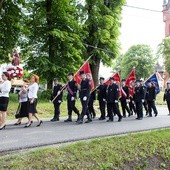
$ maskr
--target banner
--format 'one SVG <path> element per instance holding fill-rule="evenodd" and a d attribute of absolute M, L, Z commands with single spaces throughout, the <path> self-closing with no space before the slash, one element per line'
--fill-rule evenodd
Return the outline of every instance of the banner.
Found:
<path fill-rule="evenodd" d="M 145 86 L 148 87 L 148 81 L 152 81 L 150 82 L 154 85 L 152 86 L 155 86 L 157 95 L 160 91 L 160 88 L 158 80 L 156 73 L 152 74 L 145 82 Z"/>
<path fill-rule="evenodd" d="M 120 84 L 120 80 L 121 82 L 119 73 L 116 73 L 114 74 L 108 78 L 105 82 L 105 84 L 109 85 L 110 83 L 109 78 L 110 80 L 110 77 L 114 78 L 115 81 L 119 84 Z"/>
<path fill-rule="evenodd" d="M 81 80 L 80 75 L 80 71 L 84 71 L 87 76 L 87 74 L 90 75 L 91 79 L 90 78 L 91 84 L 91 90 L 95 89 L 94 88 L 94 82 L 91 71 L 89 61 L 87 61 L 80 67 L 79 72 L 78 70 L 74 76 L 74 78 L 78 85 L 79 84 L 80 86 Z"/>
<path fill-rule="evenodd" d="M 134 83 L 136 80 L 136 71 L 134 67 L 128 76 L 125 83 L 128 87 L 129 88 L 129 92 L 130 96 L 133 96 L 134 94 Z"/>

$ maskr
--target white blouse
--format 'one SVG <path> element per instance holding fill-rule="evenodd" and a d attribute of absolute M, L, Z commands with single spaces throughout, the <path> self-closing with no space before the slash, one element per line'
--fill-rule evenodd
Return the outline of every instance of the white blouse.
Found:
<path fill-rule="evenodd" d="M 29 99 L 33 98 L 37 98 L 37 94 L 39 87 L 37 83 L 36 82 L 34 83 L 28 87 L 28 98 L 31 98 Z"/>
<path fill-rule="evenodd" d="M 11 89 L 11 82 L 8 80 L 4 81 L 1 85 L 0 83 L 0 97 L 9 97 L 9 93 Z"/>

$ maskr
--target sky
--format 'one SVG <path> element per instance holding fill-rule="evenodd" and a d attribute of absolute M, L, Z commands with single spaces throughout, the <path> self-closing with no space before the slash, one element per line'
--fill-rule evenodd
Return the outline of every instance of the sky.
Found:
<path fill-rule="evenodd" d="M 121 44 L 121 53 L 125 53 L 132 45 L 141 44 L 149 44 L 152 49 L 154 53 L 156 53 L 158 44 L 160 44 L 162 40 L 164 37 L 164 27 L 163 16 L 162 12 L 153 12 L 145 10 L 142 10 L 124 6 L 123 9 L 122 14 L 122 18 L 120 31 L 121 35 L 120 34 L 119 40 Z M 162 9 L 163 0 L 126 0 L 128 6 L 132 6 L 137 7 L 148 9 L 160 11 L 162 11 L 163 7 Z M 99 74 L 100 75 L 106 78 L 109 74 L 113 74 L 111 73 L 112 69 L 104 67 L 101 65 L 100 69 Z"/>

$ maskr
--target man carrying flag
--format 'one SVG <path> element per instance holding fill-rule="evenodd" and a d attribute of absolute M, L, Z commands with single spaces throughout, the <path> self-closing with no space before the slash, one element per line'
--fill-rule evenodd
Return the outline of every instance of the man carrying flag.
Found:
<path fill-rule="evenodd" d="M 126 117 L 126 110 L 128 112 L 128 116 L 132 115 L 131 114 L 129 107 L 128 108 L 127 103 L 129 99 L 129 90 L 125 83 L 126 81 L 127 80 L 123 79 L 122 80 L 120 91 L 120 97 L 121 105 L 123 113 L 123 117 Z"/>
<path fill-rule="evenodd" d="M 91 83 L 90 81 L 87 77 L 86 79 L 86 75 L 84 71 L 80 71 L 81 80 L 80 87 L 80 99 L 82 106 L 82 111 L 80 117 L 80 118 L 77 122 L 78 124 L 82 124 L 83 122 L 84 116 L 87 115 L 87 119 L 89 119 L 84 123 L 88 123 L 92 121 L 92 119 L 89 112 L 88 107 L 89 97 L 90 99 Z"/>
<path fill-rule="evenodd" d="M 146 100 L 147 100 L 148 105 L 149 117 L 153 116 L 152 115 L 152 108 L 155 114 L 156 117 L 158 113 L 156 108 L 155 103 L 156 96 L 160 91 L 160 89 L 157 76 L 155 72 L 154 74 L 149 77 L 148 80 L 146 80 L 145 84 L 147 88 Z"/>

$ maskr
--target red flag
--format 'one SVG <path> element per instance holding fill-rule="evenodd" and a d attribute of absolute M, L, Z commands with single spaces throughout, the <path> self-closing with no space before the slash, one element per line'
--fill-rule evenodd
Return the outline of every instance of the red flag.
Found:
<path fill-rule="evenodd" d="M 80 86 L 81 80 L 79 73 L 80 71 L 84 71 L 86 75 L 89 74 L 91 78 L 91 90 L 94 89 L 94 82 L 91 71 L 89 61 L 88 61 L 84 63 L 79 70 L 74 76 L 74 78 L 78 85 L 79 84 Z"/>
<path fill-rule="evenodd" d="M 134 93 L 134 82 L 136 79 L 136 74 L 135 73 L 136 71 L 134 67 L 131 72 L 128 76 L 125 83 L 126 83 L 126 84 L 129 88 L 129 93 L 132 97 Z"/>
<path fill-rule="evenodd" d="M 116 73 L 111 76 L 112 77 L 113 77 L 116 82 L 120 83 L 120 77 L 119 73 Z M 105 84 L 109 85 L 110 83 L 109 79 L 111 78 L 108 79 L 105 81 Z"/>

